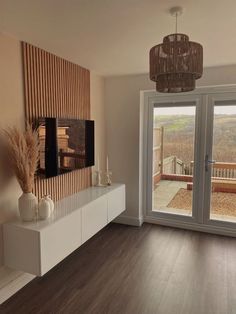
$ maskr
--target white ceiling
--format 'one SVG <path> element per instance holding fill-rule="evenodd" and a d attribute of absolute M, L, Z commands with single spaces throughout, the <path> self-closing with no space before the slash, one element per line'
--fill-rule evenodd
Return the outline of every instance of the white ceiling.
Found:
<path fill-rule="evenodd" d="M 168 8 L 177 5 L 181 5 L 186 9 L 184 14 L 179 20 L 179 31 L 189 34 L 191 40 L 200 42 L 204 48 L 204 66 L 211 66 L 236 64 L 236 0 L 181 0 L 177 1 L 167 0 L 0 0 L 0 30 L 13 35 L 19 39 L 29 42 L 105 76 L 126 74 L 147 73 L 148 69 L 149 50 L 152 46 L 161 42 L 164 35 L 174 32 L 174 18 L 168 15 Z"/>

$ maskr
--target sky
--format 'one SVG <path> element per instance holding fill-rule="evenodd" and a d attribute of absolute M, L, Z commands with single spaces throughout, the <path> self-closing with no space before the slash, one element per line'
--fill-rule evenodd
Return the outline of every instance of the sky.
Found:
<path fill-rule="evenodd" d="M 194 115 L 195 113 L 195 108 L 194 106 L 190 106 L 188 107 L 169 107 L 155 108 L 154 111 L 154 115 Z M 214 109 L 214 113 L 217 114 L 228 114 L 226 115 L 236 114 L 236 105 L 231 105 L 233 106 L 215 106 Z"/>

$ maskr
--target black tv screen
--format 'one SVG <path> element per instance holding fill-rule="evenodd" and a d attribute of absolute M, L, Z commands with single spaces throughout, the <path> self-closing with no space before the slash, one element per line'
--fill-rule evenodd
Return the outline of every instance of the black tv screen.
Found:
<path fill-rule="evenodd" d="M 94 165 L 94 121 L 88 120 L 69 119 L 59 118 L 40 118 L 38 126 L 40 148 L 39 169 L 38 171 L 40 176 L 47 178 L 70 172 L 77 169 L 81 169 L 86 167 L 90 167 Z"/>

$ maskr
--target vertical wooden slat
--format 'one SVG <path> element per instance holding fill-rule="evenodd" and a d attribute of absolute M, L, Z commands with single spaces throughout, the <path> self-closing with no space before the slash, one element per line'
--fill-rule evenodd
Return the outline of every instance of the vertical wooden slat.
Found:
<path fill-rule="evenodd" d="M 25 113 L 26 117 L 29 117 L 29 105 L 28 107 L 29 99 L 29 95 L 28 74 L 28 65 L 27 50 L 25 44 L 26 43 L 22 43 L 22 47 L 23 65 L 23 74 L 25 79 L 24 82 L 24 91 Z"/>
<path fill-rule="evenodd" d="M 28 120 L 30 121 L 32 118 L 32 86 L 31 74 L 30 70 L 31 66 L 30 51 L 30 47 L 27 45 L 25 46 L 27 58 L 26 60 L 27 64 L 27 70 L 28 74 L 27 76 L 27 80 L 26 84 L 28 85 L 28 102 L 27 106 L 28 106 L 27 110 L 28 114 Z"/>
<path fill-rule="evenodd" d="M 22 49 L 24 81 L 25 105 L 25 110 L 26 120 L 31 121 L 40 117 L 65 117 L 86 119 L 90 119 L 90 74 L 88 70 L 26 43 L 22 43 Z M 72 194 L 91 185 L 91 169 L 81 169 L 73 172 L 49 179 L 44 179 L 36 178 L 33 191 L 39 198 L 46 194 L 50 194 L 54 200 L 58 200 L 64 197 Z"/>

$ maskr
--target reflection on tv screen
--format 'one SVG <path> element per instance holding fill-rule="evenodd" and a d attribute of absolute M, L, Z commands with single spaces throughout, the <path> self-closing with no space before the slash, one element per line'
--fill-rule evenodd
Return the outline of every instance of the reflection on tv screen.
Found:
<path fill-rule="evenodd" d="M 92 166 L 94 165 L 94 121 L 86 120 L 67 119 L 47 118 L 40 118 L 38 129 L 39 135 L 40 149 L 39 172 L 40 175 L 48 178 L 69 172 L 74 170 Z"/>

